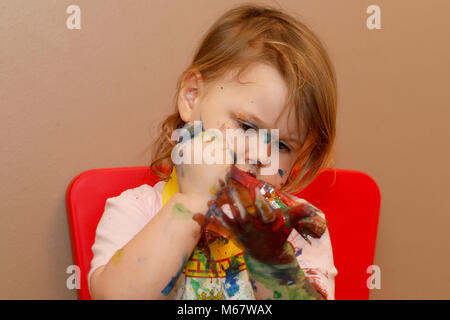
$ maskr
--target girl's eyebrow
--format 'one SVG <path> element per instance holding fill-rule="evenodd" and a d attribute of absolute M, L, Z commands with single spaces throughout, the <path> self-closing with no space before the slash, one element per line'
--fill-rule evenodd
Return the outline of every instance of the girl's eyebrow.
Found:
<path fill-rule="evenodd" d="M 251 114 L 247 114 L 245 115 L 241 113 L 240 112 L 237 116 L 237 118 L 239 118 L 252 124 L 257 128 L 268 128 L 268 127 L 261 119 L 256 116 Z M 259 124 L 257 124 L 253 123 L 255 122 Z M 260 124 L 262 125 L 257 125 Z"/>

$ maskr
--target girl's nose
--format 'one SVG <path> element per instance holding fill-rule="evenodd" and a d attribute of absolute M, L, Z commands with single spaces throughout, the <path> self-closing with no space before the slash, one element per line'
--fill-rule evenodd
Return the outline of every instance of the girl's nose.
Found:
<path fill-rule="evenodd" d="M 254 156 L 255 152 L 249 152 L 247 149 L 247 161 L 258 169 L 262 167 L 266 167 L 270 166 L 271 162 L 270 158 L 271 152 L 271 144 L 264 144 L 263 146 L 259 145 L 256 153 L 256 157 Z"/>

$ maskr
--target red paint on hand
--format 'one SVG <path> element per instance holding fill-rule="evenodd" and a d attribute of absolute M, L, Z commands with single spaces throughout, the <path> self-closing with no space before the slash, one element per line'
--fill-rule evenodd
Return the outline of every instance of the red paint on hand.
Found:
<path fill-rule="evenodd" d="M 217 213 L 221 220 L 214 215 L 209 216 L 198 214 L 192 218 L 201 225 L 204 230 L 213 234 L 223 236 L 229 239 L 236 238 L 243 247 L 245 251 L 261 261 L 271 264 L 285 264 L 291 262 L 294 257 L 283 252 L 283 246 L 294 227 L 307 240 L 307 235 L 318 238 L 326 231 L 326 221 L 317 214 L 317 208 L 306 202 L 297 202 L 290 196 L 270 186 L 286 207 L 274 209 L 260 192 L 262 188 L 269 185 L 258 180 L 233 166 L 226 184 L 221 184 L 222 188 L 216 192 L 217 199 L 211 201 L 207 204 L 211 210 Z M 228 216 L 223 210 L 225 203 L 229 206 L 232 217 Z"/>

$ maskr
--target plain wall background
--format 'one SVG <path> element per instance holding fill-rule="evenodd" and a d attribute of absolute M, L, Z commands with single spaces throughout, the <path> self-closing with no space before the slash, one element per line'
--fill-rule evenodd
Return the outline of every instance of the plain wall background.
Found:
<path fill-rule="evenodd" d="M 66 268 L 73 263 L 64 199 L 66 188 L 73 177 L 87 169 L 147 165 L 155 127 L 173 108 L 176 79 L 188 65 L 203 34 L 219 15 L 241 1 L 196 1 L 43 0 L 39 1 L 3 0 L 0 4 L 0 215 L 0 298 L 37 299 L 76 299 L 76 292 L 66 289 Z M 450 278 L 449 231 L 450 214 L 449 122 L 450 117 L 448 79 L 450 68 L 450 46 L 448 42 L 450 2 L 446 0 L 371 0 L 294 0 L 290 1 L 254 1 L 276 5 L 298 17 L 315 31 L 328 49 L 337 73 L 339 89 L 338 130 L 335 152 L 336 167 L 365 171 L 379 183 L 382 199 L 375 262 L 381 269 L 381 289 L 371 291 L 371 299 L 448 299 Z M 381 6 L 382 30 L 368 30 L 366 9 L 371 3 Z M 71 3 L 81 6 L 81 30 L 68 30 L 66 9 Z"/>

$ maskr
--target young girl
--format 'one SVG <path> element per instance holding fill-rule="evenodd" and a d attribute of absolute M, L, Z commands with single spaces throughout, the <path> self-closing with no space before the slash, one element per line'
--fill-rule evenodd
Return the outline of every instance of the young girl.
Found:
<path fill-rule="evenodd" d="M 317 37 L 304 25 L 292 17 L 271 7 L 254 5 L 242 5 L 226 12 L 208 31 L 196 53 L 191 65 L 180 77 L 176 94 L 176 112 L 164 121 L 151 167 L 163 180 L 153 186 L 145 185 L 124 191 L 120 196 L 107 199 L 104 212 L 97 229 L 88 281 L 91 295 L 95 299 L 334 299 L 334 279 L 336 275 L 328 229 L 320 238 L 303 237 L 286 223 L 283 234 L 276 233 L 274 228 L 267 228 L 260 234 L 245 221 L 239 226 L 236 221 L 245 215 L 238 196 L 231 201 L 233 221 L 228 226 L 240 235 L 229 239 L 220 236 L 206 237 L 211 220 L 206 213 L 212 208 L 230 169 L 230 164 L 174 164 L 172 154 L 176 142 L 173 137 L 175 130 L 200 120 L 204 129 L 278 129 L 279 135 L 275 139 L 279 153 L 279 168 L 274 175 L 261 175 L 262 168 L 270 166 L 270 159 L 259 157 L 240 166 L 243 170 L 281 190 L 292 193 L 301 190 L 324 168 L 330 164 L 332 145 L 335 137 L 336 95 L 335 77 L 329 58 Z M 258 217 L 269 207 L 259 198 Z M 271 255 L 258 255 L 262 248 L 272 248 Z M 295 219 L 293 211 L 284 212 L 282 217 Z M 300 213 L 312 207 L 297 199 L 303 206 Z M 249 160 L 251 152 L 246 148 L 244 157 Z M 183 143 L 192 143 L 196 138 Z"/>

